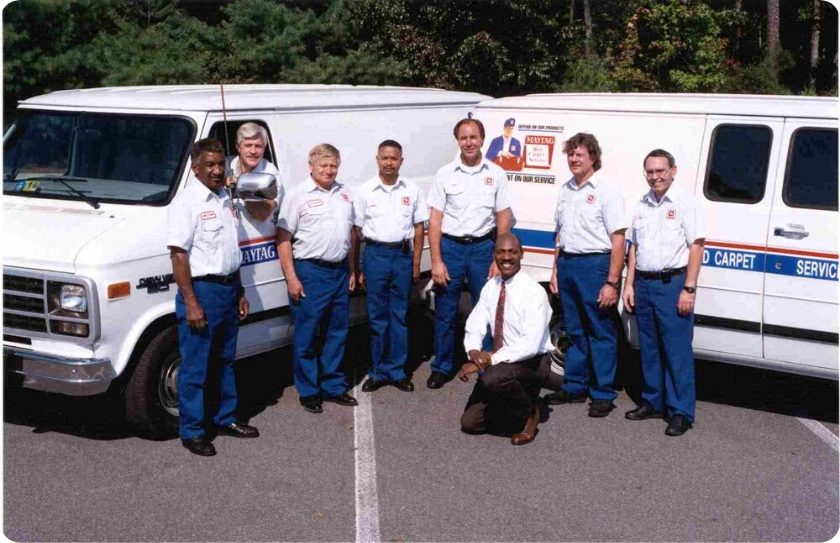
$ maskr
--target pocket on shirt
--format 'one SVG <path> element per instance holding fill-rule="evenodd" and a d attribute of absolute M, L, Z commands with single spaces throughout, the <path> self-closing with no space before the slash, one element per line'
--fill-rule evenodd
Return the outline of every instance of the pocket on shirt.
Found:
<path fill-rule="evenodd" d="M 211 242 L 216 242 L 220 238 L 223 227 L 222 221 L 218 219 L 202 220 L 201 229 L 203 238 Z"/>
<path fill-rule="evenodd" d="M 496 206 L 496 192 L 495 187 L 491 188 L 486 188 L 482 190 L 477 199 L 478 206 L 484 208 L 489 208 L 490 210 L 494 210 Z"/>
<path fill-rule="evenodd" d="M 462 183 L 451 184 L 451 183 L 444 186 L 444 192 L 446 196 L 446 206 L 454 211 L 458 211 L 464 208 L 466 203 L 464 194 L 465 189 Z"/>

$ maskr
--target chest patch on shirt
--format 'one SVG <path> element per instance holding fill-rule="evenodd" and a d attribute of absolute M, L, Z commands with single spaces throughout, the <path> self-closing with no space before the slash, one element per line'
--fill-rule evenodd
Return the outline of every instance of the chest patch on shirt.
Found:
<path fill-rule="evenodd" d="M 670 220 L 675 220 L 677 215 L 675 209 L 668 209 L 667 211 L 666 218 Z"/>
<path fill-rule="evenodd" d="M 586 203 L 589 204 L 594 204 L 596 200 L 596 196 L 593 194 L 589 194 L 586 198 Z"/>
<path fill-rule="evenodd" d="M 203 220 L 207 220 L 216 219 L 217 217 L 215 211 L 210 210 L 212 211 L 205 211 L 200 214 L 200 218 Z"/>
<path fill-rule="evenodd" d="M 349 194 L 345 192 L 342 192 L 341 195 L 342 199 L 346 202 L 351 202 L 351 200 Z"/>
<path fill-rule="evenodd" d="M 494 178 L 492 177 L 486 177 L 485 180 L 485 185 L 492 186 L 494 185 Z"/>
<path fill-rule="evenodd" d="M 307 205 L 309 208 L 313 208 L 318 207 L 324 205 L 323 201 L 319 199 L 312 199 L 314 200 L 309 200 L 307 201 Z"/>
<path fill-rule="evenodd" d="M 409 197 L 405 196 L 407 197 L 402 197 L 401 200 L 402 205 L 406 206 L 410 205 L 410 197 Z"/>

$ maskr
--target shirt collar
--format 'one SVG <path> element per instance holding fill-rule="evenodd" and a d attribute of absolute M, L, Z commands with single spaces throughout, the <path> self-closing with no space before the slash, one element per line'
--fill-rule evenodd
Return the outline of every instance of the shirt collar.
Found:
<path fill-rule="evenodd" d="M 588 184 L 592 186 L 593 188 L 597 188 L 601 181 L 601 176 L 597 170 L 593 175 L 589 177 L 583 185 L 579 187 L 574 176 L 571 177 L 567 183 L 571 189 L 576 190 L 580 190 L 584 188 Z"/>
<path fill-rule="evenodd" d="M 378 189 L 389 193 L 397 188 L 405 185 L 402 177 L 398 177 L 397 181 L 392 185 L 385 185 L 381 179 L 378 175 L 374 178 L 376 182 L 373 187 L 374 191 Z"/>
<path fill-rule="evenodd" d="M 221 190 L 218 194 L 212 191 L 208 188 L 197 178 L 193 176 L 188 183 L 187 187 L 202 197 L 204 201 L 208 201 L 213 198 L 216 198 L 223 201 L 227 198 L 228 194 L 226 190 Z"/>
<path fill-rule="evenodd" d="M 676 185 L 675 181 L 669 188 L 663 196 L 661 200 L 657 201 L 656 196 L 651 188 L 641 199 L 651 205 L 656 206 L 660 205 L 666 202 L 677 203 L 681 198 L 683 194 L 681 188 Z"/>
<path fill-rule="evenodd" d="M 309 185 L 306 192 L 328 192 L 332 193 L 340 189 L 343 186 L 336 180 L 334 180 L 330 189 L 326 191 L 318 185 L 310 175 L 307 178 Z"/>
<path fill-rule="evenodd" d="M 459 154 L 458 158 L 455 160 L 453 170 L 459 170 L 466 173 L 474 174 L 479 172 L 486 168 L 489 169 L 489 163 L 483 156 L 481 160 L 476 166 L 469 166 L 463 163 Z"/>

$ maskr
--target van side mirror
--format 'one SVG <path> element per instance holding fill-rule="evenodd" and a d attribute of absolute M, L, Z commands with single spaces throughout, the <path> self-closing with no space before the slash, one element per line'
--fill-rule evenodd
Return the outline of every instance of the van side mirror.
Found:
<path fill-rule="evenodd" d="M 236 187 L 237 195 L 244 200 L 272 200 L 276 198 L 278 194 L 278 189 L 276 177 L 268 173 L 260 173 L 249 172 L 240 175 L 237 182 Z"/>

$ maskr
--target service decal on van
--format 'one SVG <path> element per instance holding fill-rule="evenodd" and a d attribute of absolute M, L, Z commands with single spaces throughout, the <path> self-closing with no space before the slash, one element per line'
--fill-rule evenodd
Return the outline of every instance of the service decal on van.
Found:
<path fill-rule="evenodd" d="M 768 247 L 744 245 L 707 240 L 703 258 L 703 266 L 769 273 L 773 274 L 832 281 L 838 281 L 838 258 L 836 254 Z"/>
<path fill-rule="evenodd" d="M 250 266 L 264 262 L 278 259 L 276 248 L 276 236 L 263 237 L 244 240 L 239 242 L 241 255 L 242 256 L 241 267 Z"/>

